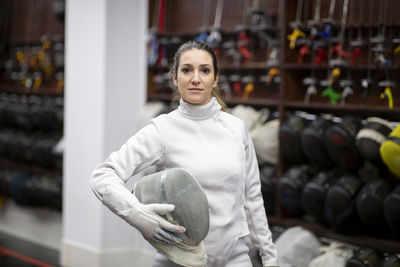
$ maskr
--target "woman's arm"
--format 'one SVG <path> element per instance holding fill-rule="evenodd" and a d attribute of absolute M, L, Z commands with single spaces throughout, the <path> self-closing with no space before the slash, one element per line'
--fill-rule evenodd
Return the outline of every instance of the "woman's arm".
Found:
<path fill-rule="evenodd" d="M 259 170 L 256 156 L 253 143 L 247 130 L 245 130 L 245 139 L 246 165 L 246 175 L 245 198 L 245 207 L 248 225 L 250 232 L 250 238 L 255 246 L 259 249 L 263 264 L 263 266 L 278 266 L 278 258 L 276 249 L 272 239 L 263 203 L 263 199 L 261 193 L 261 185 L 259 175 Z"/>
<path fill-rule="evenodd" d="M 96 167 L 90 179 L 91 187 L 97 198 L 112 211 L 140 231 L 146 239 L 151 238 L 156 241 L 175 242 L 181 242 L 165 230 L 172 232 L 184 232 L 185 228 L 171 224 L 160 216 L 173 211 L 175 206 L 167 204 L 156 204 L 142 205 L 137 199 L 125 186 L 130 177 L 151 165 L 158 165 L 162 163 L 165 150 L 160 132 L 154 120 L 127 141 L 119 150 L 114 152 L 102 163 Z"/>

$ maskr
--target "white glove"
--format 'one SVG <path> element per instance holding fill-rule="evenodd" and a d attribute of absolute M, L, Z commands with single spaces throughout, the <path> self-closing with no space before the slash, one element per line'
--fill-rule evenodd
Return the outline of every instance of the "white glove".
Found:
<path fill-rule="evenodd" d="M 138 202 L 139 205 L 135 205 L 130 211 L 127 219 L 130 224 L 139 230 L 146 239 L 151 239 L 157 242 L 164 242 L 172 244 L 182 242 L 182 239 L 174 233 L 183 233 L 187 230 L 183 227 L 178 225 L 175 225 L 169 222 L 161 216 L 171 212 L 175 209 L 175 206 L 171 204 L 149 204 L 145 205 Z"/>

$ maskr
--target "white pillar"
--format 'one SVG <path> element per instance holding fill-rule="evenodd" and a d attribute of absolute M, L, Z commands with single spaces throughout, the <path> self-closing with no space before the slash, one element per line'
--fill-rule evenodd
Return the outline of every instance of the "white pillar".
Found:
<path fill-rule="evenodd" d="M 135 131 L 137 113 L 144 103 L 146 94 L 146 48 L 148 0 L 68 0 L 66 7 L 66 60 L 65 71 L 66 75 L 64 136 L 65 140 L 64 162 L 63 217 L 63 236 L 61 250 L 61 265 L 70 267 L 96 266 L 136 266 L 141 267 L 150 266 L 154 255 L 154 250 L 143 239 L 137 231 L 107 209 L 95 197 L 89 186 L 89 179 L 93 169 L 113 151 L 119 148 Z"/>

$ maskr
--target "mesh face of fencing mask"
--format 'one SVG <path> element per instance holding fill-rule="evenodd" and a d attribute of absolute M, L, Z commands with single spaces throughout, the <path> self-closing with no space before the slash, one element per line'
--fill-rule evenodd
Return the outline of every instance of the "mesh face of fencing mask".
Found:
<path fill-rule="evenodd" d="M 332 167 L 334 163 L 329 154 L 327 150 L 326 145 L 324 138 L 325 133 L 328 128 L 333 125 L 329 115 L 325 114 L 318 117 L 308 125 L 306 129 L 302 132 L 301 137 L 301 141 L 303 150 L 309 161 L 314 164 L 322 168 L 328 169 Z"/>
<path fill-rule="evenodd" d="M 398 234 L 400 234 L 400 185 L 398 185 L 385 199 L 383 205 L 383 210 L 385 218 L 387 222 L 390 226 L 392 230 Z"/>
<path fill-rule="evenodd" d="M 280 150 L 282 154 L 290 163 L 295 164 L 299 164 L 306 163 L 307 159 L 304 153 L 301 143 L 301 133 L 306 126 L 306 121 L 300 114 L 296 113 L 289 116 L 281 125 L 279 131 L 279 142 Z"/>
<path fill-rule="evenodd" d="M 301 166 L 296 166 L 291 168 L 279 179 L 278 186 L 278 190 L 282 206 L 285 212 L 285 215 L 294 217 L 301 216 L 304 212 L 302 205 L 302 192 L 303 188 L 308 181 L 315 175 L 315 170 L 306 164 Z"/>
<path fill-rule="evenodd" d="M 356 142 L 358 150 L 361 156 L 365 159 L 378 166 L 381 166 L 383 162 L 382 161 L 380 156 L 379 149 L 381 145 L 386 139 L 392 130 L 391 126 L 390 126 L 388 121 L 375 117 L 367 118 L 366 123 L 363 127 L 358 133 L 356 138 Z"/>
<path fill-rule="evenodd" d="M 387 227 L 384 220 L 383 211 L 383 202 L 386 197 L 390 192 L 391 188 L 389 184 L 382 180 L 377 180 L 366 183 L 357 197 L 356 206 L 357 211 L 361 219 L 366 225 L 371 226 L 372 230 L 379 232 L 379 228 L 386 229 Z"/>
<path fill-rule="evenodd" d="M 345 116 L 339 124 L 329 127 L 325 135 L 325 141 L 330 155 L 338 167 L 350 171 L 355 171 L 361 166 L 362 162 L 356 146 L 355 138 L 361 126 L 361 119 L 351 116 Z"/>
<path fill-rule="evenodd" d="M 271 166 L 264 166 L 264 167 L 260 169 L 261 190 L 263 198 L 265 210 L 268 215 L 273 215 L 275 212 L 276 187 L 276 183 L 274 178 L 273 177 L 275 173 L 275 167 Z"/>
<path fill-rule="evenodd" d="M 328 190 L 338 179 L 339 174 L 334 171 L 322 171 L 317 173 L 315 177 L 309 182 L 304 186 L 302 193 L 302 204 L 305 211 L 308 214 L 312 217 L 318 222 L 324 224 L 326 223 L 324 212 L 324 208 L 325 198 Z"/>
<path fill-rule="evenodd" d="M 331 227 L 337 231 L 345 233 L 351 232 L 355 232 L 363 229 L 360 229 L 361 221 L 355 209 L 356 197 L 362 186 L 362 182 L 360 178 L 356 176 L 352 175 L 344 175 L 333 185 L 329 189 L 326 196 L 325 203 L 325 217 Z"/>
<path fill-rule="evenodd" d="M 186 232 L 182 234 L 176 234 L 182 238 L 182 243 L 174 245 L 163 243 L 148 241 L 159 251 L 174 262 L 186 266 L 204 266 L 206 259 L 205 248 L 202 241 L 207 236 L 209 229 L 209 217 L 208 202 L 204 191 L 199 183 L 190 173 L 183 169 L 179 168 L 166 169 L 167 170 L 148 175 L 139 180 L 135 185 L 134 194 L 142 204 L 161 203 L 175 204 L 175 210 L 164 217 L 171 223 L 180 225 L 186 228 Z"/>

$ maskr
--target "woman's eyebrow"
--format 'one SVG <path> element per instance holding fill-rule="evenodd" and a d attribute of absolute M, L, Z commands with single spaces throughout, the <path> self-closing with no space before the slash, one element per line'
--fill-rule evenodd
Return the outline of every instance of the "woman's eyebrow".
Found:
<path fill-rule="evenodd" d="M 200 64 L 201 67 L 211 67 L 211 65 L 209 64 Z M 187 63 L 183 64 L 181 65 L 183 66 L 191 67 L 194 65 Z"/>

